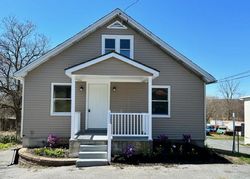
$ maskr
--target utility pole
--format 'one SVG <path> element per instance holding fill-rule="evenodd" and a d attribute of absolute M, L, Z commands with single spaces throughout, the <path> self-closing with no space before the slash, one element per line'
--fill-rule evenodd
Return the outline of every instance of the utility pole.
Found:
<path fill-rule="evenodd" d="M 232 153 L 235 153 L 235 114 L 233 111 L 232 115 L 233 121 L 233 140 Z"/>

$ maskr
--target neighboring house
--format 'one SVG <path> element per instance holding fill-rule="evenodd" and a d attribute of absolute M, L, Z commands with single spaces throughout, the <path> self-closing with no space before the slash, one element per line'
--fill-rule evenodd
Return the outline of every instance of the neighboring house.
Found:
<path fill-rule="evenodd" d="M 209 124 L 212 125 L 220 126 L 224 126 L 228 128 L 227 129 L 230 131 L 233 131 L 233 123 L 232 119 L 231 121 L 224 120 L 220 120 L 216 119 L 218 120 L 210 120 Z M 245 123 L 242 121 L 235 121 L 235 126 L 240 126 Z"/>
<path fill-rule="evenodd" d="M 113 152 L 121 152 L 126 144 L 134 143 L 139 148 L 143 146 L 150 147 L 150 142 L 161 134 L 167 135 L 169 139 L 182 140 L 183 134 L 191 134 L 193 143 L 203 146 L 205 138 L 205 90 L 206 84 L 216 82 L 215 78 L 164 42 L 140 24 L 119 9 L 116 9 L 71 38 L 56 47 L 40 58 L 16 73 L 16 77 L 22 80 L 24 85 L 23 115 L 22 126 L 23 145 L 29 147 L 41 144 L 50 133 L 70 139 L 70 150 L 72 155 L 76 155 L 79 150 L 79 145 L 88 143 L 97 144 L 93 141 L 99 141 L 103 142 L 112 140 L 112 144 L 108 141 L 108 156 L 110 156 L 110 147 Z M 99 136 L 93 134 L 106 134 Z"/>
<path fill-rule="evenodd" d="M 244 100 L 244 143 L 246 144 L 250 144 L 250 96 L 247 96 L 239 98 L 243 100 Z"/>

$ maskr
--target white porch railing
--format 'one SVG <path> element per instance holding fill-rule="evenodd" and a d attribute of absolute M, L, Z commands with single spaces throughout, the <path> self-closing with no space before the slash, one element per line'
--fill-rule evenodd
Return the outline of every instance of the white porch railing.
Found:
<path fill-rule="evenodd" d="M 149 117 L 148 113 L 110 113 L 110 117 L 112 126 L 112 136 L 125 136 L 130 137 L 128 136 L 138 137 L 142 136 L 143 137 L 147 137 L 149 134 Z"/>
<path fill-rule="evenodd" d="M 80 118 L 81 114 L 80 112 L 75 112 L 74 119 L 74 134 L 78 134 L 76 133 L 80 132 L 81 124 L 80 126 L 81 120 L 81 116 Z"/>
<path fill-rule="evenodd" d="M 128 137 L 150 137 L 150 132 L 151 128 L 149 123 L 150 117 L 148 113 L 111 113 L 109 110 L 107 118 L 107 124 L 108 152 L 108 162 L 111 162 L 111 145 L 113 136 Z"/>

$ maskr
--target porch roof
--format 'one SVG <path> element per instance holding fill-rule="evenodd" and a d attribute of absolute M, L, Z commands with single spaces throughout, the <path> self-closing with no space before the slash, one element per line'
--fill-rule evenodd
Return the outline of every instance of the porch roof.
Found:
<path fill-rule="evenodd" d="M 159 71 L 153 68 L 141 63 L 137 61 L 124 56 L 115 52 L 111 52 L 100 56 L 99 56 L 79 64 L 66 68 L 65 71 L 66 75 L 70 77 L 73 75 L 85 75 L 91 76 L 89 75 L 113 76 L 117 76 L 142 77 L 151 76 L 155 78 L 159 76 Z"/>

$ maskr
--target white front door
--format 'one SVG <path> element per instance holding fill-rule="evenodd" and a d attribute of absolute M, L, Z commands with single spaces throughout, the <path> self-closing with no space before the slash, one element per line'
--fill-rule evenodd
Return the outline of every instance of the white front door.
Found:
<path fill-rule="evenodd" d="M 95 129 L 99 128 L 100 129 L 107 128 L 107 122 L 108 104 L 108 84 L 88 84 L 88 107 L 86 113 L 87 111 L 88 120 L 87 125 L 89 129 Z"/>

